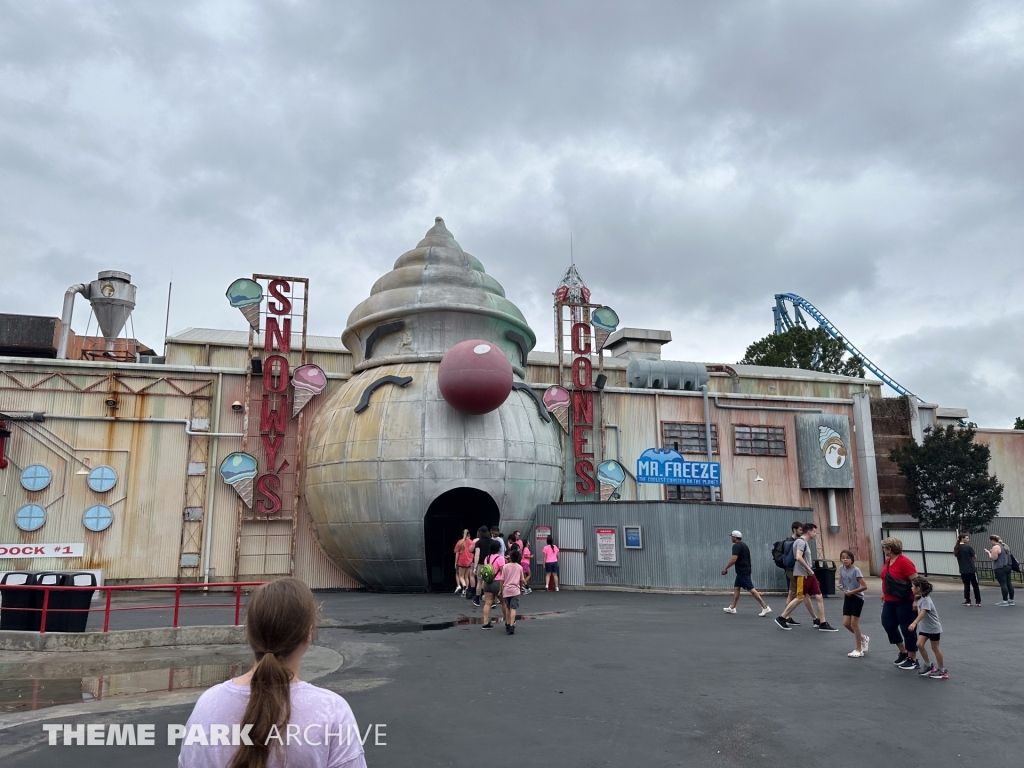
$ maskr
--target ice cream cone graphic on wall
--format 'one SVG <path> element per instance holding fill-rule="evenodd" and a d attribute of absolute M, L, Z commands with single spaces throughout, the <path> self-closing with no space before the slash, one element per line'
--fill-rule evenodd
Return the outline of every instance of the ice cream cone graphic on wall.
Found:
<path fill-rule="evenodd" d="M 327 383 L 326 375 L 320 367 L 314 364 L 309 364 L 298 367 L 293 371 L 292 384 L 294 391 L 292 416 L 296 417 L 311 399 L 323 391 Z"/>
<path fill-rule="evenodd" d="M 555 417 L 563 430 L 568 434 L 568 411 L 570 403 L 570 394 L 565 388 L 556 385 L 548 388 L 543 395 L 543 402 L 548 411 Z"/>
<path fill-rule="evenodd" d="M 240 310 L 253 329 L 259 330 L 260 320 L 260 311 L 263 299 L 262 287 L 253 280 L 246 278 L 241 278 L 234 281 L 225 292 L 231 306 Z"/>
<path fill-rule="evenodd" d="M 619 319 L 616 312 L 609 307 L 600 307 L 592 312 L 591 320 L 595 333 L 595 338 L 596 352 L 600 353 L 603 349 L 606 342 L 610 334 L 615 331 L 619 323 Z"/>
<path fill-rule="evenodd" d="M 247 506 L 252 510 L 254 482 L 257 472 L 257 462 L 255 458 L 248 454 L 241 452 L 236 452 L 227 456 L 221 464 L 220 471 L 224 482 L 232 487 Z"/>

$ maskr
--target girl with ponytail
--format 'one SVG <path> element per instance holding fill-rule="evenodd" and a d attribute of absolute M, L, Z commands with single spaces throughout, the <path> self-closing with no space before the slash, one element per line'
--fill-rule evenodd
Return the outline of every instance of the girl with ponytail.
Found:
<path fill-rule="evenodd" d="M 275 768 L 286 765 L 331 768 L 366 768 L 355 718 L 342 696 L 299 680 L 302 657 L 314 639 L 320 609 L 306 583 L 289 576 L 263 585 L 254 591 L 248 603 L 245 624 L 247 641 L 254 651 L 255 665 L 246 674 L 213 687 L 200 697 L 187 724 L 185 740 L 199 743 L 183 744 L 178 761 L 179 768 Z M 252 743 L 231 744 L 231 733 L 245 733 Z M 201 730 L 205 738 L 190 739 L 188 735 Z M 226 733 L 226 738 L 212 738 L 217 732 Z"/>

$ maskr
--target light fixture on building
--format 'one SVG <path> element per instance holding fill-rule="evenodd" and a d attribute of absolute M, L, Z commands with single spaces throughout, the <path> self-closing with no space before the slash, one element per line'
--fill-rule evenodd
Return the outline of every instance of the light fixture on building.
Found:
<path fill-rule="evenodd" d="M 91 471 L 91 467 L 89 465 L 89 459 L 85 459 L 81 461 L 82 466 L 74 473 L 77 475 L 89 475 Z"/>
<path fill-rule="evenodd" d="M 755 476 L 752 481 L 755 482 L 765 482 L 764 478 L 760 476 L 756 468 L 748 468 L 747 472 L 753 471 L 755 472 Z M 749 475 L 748 478 L 749 480 Z"/>
<path fill-rule="evenodd" d="M 118 402 L 116 398 L 112 396 L 110 396 L 105 399 L 105 403 L 108 407 L 112 408 L 116 408 L 118 406 Z"/>
<path fill-rule="evenodd" d="M 235 400 L 231 405 L 232 410 L 236 412 L 241 412 L 243 409 L 243 404 L 239 401 Z"/>

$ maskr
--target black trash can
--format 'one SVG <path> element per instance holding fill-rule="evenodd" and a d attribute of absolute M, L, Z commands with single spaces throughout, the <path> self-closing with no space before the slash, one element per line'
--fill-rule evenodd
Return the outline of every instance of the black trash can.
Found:
<path fill-rule="evenodd" d="M 60 612 L 60 628 L 51 630 L 47 621 L 47 631 L 57 631 L 79 633 L 85 632 L 89 616 L 87 611 L 90 607 L 95 590 L 61 590 L 50 593 L 50 608 L 54 607 L 56 599 L 56 607 L 66 609 L 77 609 L 73 611 L 64 610 Z M 62 579 L 61 584 L 65 587 L 95 587 L 97 583 L 95 574 L 88 572 L 75 572 L 61 572 Z"/>
<path fill-rule="evenodd" d="M 834 561 L 828 560 L 814 560 L 813 567 L 814 574 L 820 585 L 823 597 L 834 597 L 836 594 L 836 566 Z"/>
<path fill-rule="evenodd" d="M 47 609 L 45 623 L 45 632 L 65 632 L 65 614 L 54 609 L 62 607 L 62 601 L 59 589 L 50 589 L 47 601 Z M 53 572 L 45 571 L 37 573 L 36 582 L 37 586 L 60 587 L 64 582 L 64 572 Z M 44 590 L 35 590 L 36 597 L 36 607 L 42 609 L 44 598 Z M 42 627 L 42 615 L 41 611 L 37 615 L 41 618 L 37 628 Z"/>
<path fill-rule="evenodd" d="M 12 589 L 2 591 L 0 598 L 0 630 L 39 631 L 41 615 L 39 611 L 22 609 L 42 608 L 42 592 L 38 590 L 28 590 Z M 0 584 L 23 585 L 35 585 L 38 572 L 32 571 L 12 571 L 0 575 Z"/>

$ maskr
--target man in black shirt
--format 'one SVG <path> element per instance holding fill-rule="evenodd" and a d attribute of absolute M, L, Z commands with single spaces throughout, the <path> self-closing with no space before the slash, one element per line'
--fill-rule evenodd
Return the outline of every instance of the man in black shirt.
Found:
<path fill-rule="evenodd" d="M 731 605 L 723 609 L 726 613 L 735 614 L 737 605 L 742 589 L 746 589 L 755 598 L 762 608 L 758 616 L 763 617 L 771 613 L 771 608 L 767 605 L 753 585 L 751 577 L 752 571 L 751 557 L 749 548 L 742 540 L 742 532 L 735 530 L 731 533 L 732 547 L 732 556 L 725 568 L 721 572 L 723 576 L 728 574 L 729 568 L 735 566 L 735 577 L 733 597 Z"/>

